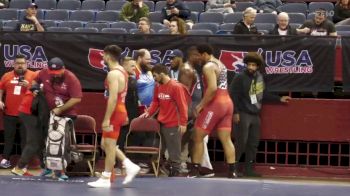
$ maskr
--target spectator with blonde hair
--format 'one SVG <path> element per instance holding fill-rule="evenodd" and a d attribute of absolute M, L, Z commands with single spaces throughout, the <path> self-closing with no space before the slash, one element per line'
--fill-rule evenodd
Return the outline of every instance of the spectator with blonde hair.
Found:
<path fill-rule="evenodd" d="M 234 28 L 233 34 L 259 34 L 257 28 L 254 23 L 257 14 L 257 10 L 251 7 L 249 7 L 245 9 L 243 13 L 243 19 L 236 24 Z"/>

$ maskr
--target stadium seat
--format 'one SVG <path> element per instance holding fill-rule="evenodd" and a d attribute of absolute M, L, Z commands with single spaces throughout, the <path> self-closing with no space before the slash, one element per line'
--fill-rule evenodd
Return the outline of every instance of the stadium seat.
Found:
<path fill-rule="evenodd" d="M 159 22 L 157 23 L 161 22 L 162 24 L 161 17 L 161 12 L 159 11 L 155 11 L 157 12 L 150 12 L 149 14 L 149 18 L 151 22 Z"/>
<path fill-rule="evenodd" d="M 79 21 L 63 21 L 59 23 L 58 22 L 58 27 L 68 27 L 74 30 L 74 29 L 79 27 L 83 27 L 83 23 Z"/>
<path fill-rule="evenodd" d="M 197 23 L 193 25 L 192 29 L 206 29 L 211 30 L 214 35 L 218 30 L 219 28 L 219 24 L 215 23 Z"/>
<path fill-rule="evenodd" d="M 128 33 L 126 29 L 122 28 L 104 28 L 100 31 L 103 33 L 109 33 L 122 34 L 126 34 Z"/>
<path fill-rule="evenodd" d="M 49 32 L 72 32 L 72 29 L 68 27 L 48 27 L 46 30 Z"/>
<path fill-rule="evenodd" d="M 166 1 L 157 1 L 155 5 L 155 11 L 161 11 L 166 5 Z"/>
<path fill-rule="evenodd" d="M 316 10 L 320 8 L 324 9 L 328 12 L 332 11 L 334 10 L 334 6 L 333 3 L 329 2 L 310 2 L 308 7 L 309 13 L 315 12 Z"/>
<path fill-rule="evenodd" d="M 308 8 L 306 3 L 286 3 L 279 7 L 279 8 L 282 12 L 293 13 L 304 13 L 302 14 L 306 15 Z"/>
<path fill-rule="evenodd" d="M 197 23 L 199 19 L 199 13 L 194 11 L 191 11 L 190 19 L 195 23 Z"/>
<path fill-rule="evenodd" d="M 0 20 L 18 20 L 18 11 L 15 9 L 0 9 Z"/>
<path fill-rule="evenodd" d="M 137 27 L 136 23 L 132 22 L 128 22 L 121 21 L 117 22 L 111 23 L 111 28 L 123 28 L 127 30 L 128 33 L 130 29 L 138 28 Z"/>
<path fill-rule="evenodd" d="M 232 32 L 234 28 L 235 24 L 236 23 L 224 23 L 219 26 L 219 30 L 225 31 L 229 31 Z"/>
<path fill-rule="evenodd" d="M 69 20 L 74 21 L 80 21 L 89 22 L 94 21 L 95 17 L 95 12 L 91 10 L 78 10 L 71 12 Z"/>
<path fill-rule="evenodd" d="M 84 26 L 87 28 L 95 28 L 99 30 L 97 31 L 100 31 L 104 28 L 109 28 L 110 26 L 110 24 L 106 22 L 104 23 L 96 23 L 92 22 L 94 23 L 88 23 Z"/>
<path fill-rule="evenodd" d="M 350 31 L 337 31 L 337 34 L 341 36 L 350 36 Z"/>
<path fill-rule="evenodd" d="M 290 19 L 289 22 L 290 23 L 298 23 L 303 24 L 305 21 L 306 20 L 306 16 L 304 14 L 300 13 L 290 13 L 288 14 Z"/>
<path fill-rule="evenodd" d="M 96 17 L 96 22 L 115 22 L 119 20 L 119 16 L 120 12 L 118 11 L 106 10 L 108 11 L 103 11 L 97 12 Z"/>
<path fill-rule="evenodd" d="M 2 27 L 8 27 L 10 29 L 11 27 L 14 31 L 17 27 L 19 22 L 18 20 L 8 20 L 10 21 L 5 21 L 3 25 L 5 25 Z"/>
<path fill-rule="evenodd" d="M 212 35 L 214 34 L 211 30 L 207 29 L 190 29 L 189 31 L 188 29 L 188 34 L 191 35 Z"/>
<path fill-rule="evenodd" d="M 201 14 L 200 12 L 199 19 L 199 23 L 217 23 L 219 24 L 223 23 L 224 19 L 224 15 L 222 13 L 208 12 L 202 12 Z"/>
<path fill-rule="evenodd" d="M 50 20 L 43 20 L 42 23 L 44 24 L 45 28 L 52 27 L 56 27 L 57 25 L 56 21 Z"/>
<path fill-rule="evenodd" d="M 229 13 L 224 15 L 224 23 L 236 23 L 243 19 L 243 13 L 241 12 L 237 12 L 233 13 Z"/>
<path fill-rule="evenodd" d="M 337 25 L 335 26 L 336 30 L 337 31 L 350 31 L 350 25 Z"/>
<path fill-rule="evenodd" d="M 57 5 L 57 9 L 76 10 L 79 10 L 81 7 L 81 2 L 78 0 L 61 0 L 59 1 L 58 1 Z"/>
<path fill-rule="evenodd" d="M 81 10 L 104 10 L 105 8 L 105 2 L 101 0 L 91 0 L 87 1 L 83 1 L 81 6 Z"/>
<path fill-rule="evenodd" d="M 255 24 L 258 30 L 263 30 L 270 31 L 274 28 L 275 24 L 269 23 L 257 23 Z"/>
<path fill-rule="evenodd" d="M 75 32 L 91 33 L 97 33 L 100 31 L 96 28 L 92 27 L 84 27 L 86 28 L 82 27 L 77 27 L 79 28 L 75 28 L 74 31 Z"/>
<path fill-rule="evenodd" d="M 35 2 L 38 6 L 39 9 L 43 9 L 50 10 L 56 9 L 57 3 L 57 1 L 55 0 L 35 0 Z"/>
<path fill-rule="evenodd" d="M 160 23 L 153 22 L 151 25 L 151 29 L 152 29 L 156 32 L 157 32 L 162 29 L 166 29 L 167 27 L 164 25 Z"/>
<path fill-rule="evenodd" d="M 246 8 L 251 7 L 255 6 L 254 5 L 254 3 L 252 2 L 236 2 L 236 7 L 235 11 L 239 12 L 243 12 Z"/>
<path fill-rule="evenodd" d="M 158 34 L 170 34 L 170 30 L 168 29 L 162 29 L 158 31 Z"/>
<path fill-rule="evenodd" d="M 297 29 L 298 28 L 303 24 L 301 23 L 290 23 L 289 25 L 293 28 Z"/>
<path fill-rule="evenodd" d="M 20 9 L 27 9 L 28 7 L 32 2 L 31 0 L 11 0 L 9 3 L 9 8 Z"/>
<path fill-rule="evenodd" d="M 188 6 L 187 7 L 192 11 L 190 12 L 194 11 L 197 12 L 201 13 L 199 12 L 204 12 L 205 10 L 205 6 L 204 2 L 200 1 L 184 1 L 184 4 Z"/>
<path fill-rule="evenodd" d="M 106 5 L 106 9 L 104 10 L 110 10 L 119 11 L 123 8 L 121 7 L 127 2 L 123 1 L 107 1 Z"/>
<path fill-rule="evenodd" d="M 142 2 L 145 3 L 149 8 L 149 12 L 154 12 L 155 10 L 155 5 L 154 1 L 146 1 Z"/>
<path fill-rule="evenodd" d="M 45 20 L 54 20 L 61 21 L 68 20 L 69 18 L 69 11 L 67 10 L 47 10 L 45 14 Z"/>
<path fill-rule="evenodd" d="M 277 15 L 270 13 L 261 13 L 257 14 L 257 15 L 255 19 L 255 23 L 271 23 L 275 24 L 277 19 Z"/>

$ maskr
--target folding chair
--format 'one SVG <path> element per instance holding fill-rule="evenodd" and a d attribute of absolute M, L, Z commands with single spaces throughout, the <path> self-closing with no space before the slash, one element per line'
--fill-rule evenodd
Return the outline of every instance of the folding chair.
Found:
<path fill-rule="evenodd" d="M 97 147 L 97 140 L 96 123 L 95 119 L 93 117 L 86 115 L 78 115 L 77 118 L 74 123 L 75 130 L 75 134 L 82 135 L 83 138 L 82 143 L 79 143 L 75 146 L 77 151 L 84 154 L 84 159 L 87 163 L 89 168 L 89 172 L 90 176 L 94 176 L 95 172 Z M 75 173 L 87 173 L 85 172 L 72 172 Z"/>
<path fill-rule="evenodd" d="M 126 141 L 125 145 L 124 150 L 126 154 L 145 154 L 152 155 L 151 163 L 152 165 L 155 176 L 158 177 L 159 171 L 161 147 L 162 143 L 161 142 L 160 129 L 160 125 L 158 121 L 156 119 L 152 118 L 136 118 L 131 121 L 129 131 L 126 137 Z M 155 143 L 157 138 L 159 139 L 159 143 L 155 144 L 151 146 L 133 146 L 129 141 L 133 134 L 137 134 L 138 133 L 154 133 L 154 138 L 153 143 Z"/>

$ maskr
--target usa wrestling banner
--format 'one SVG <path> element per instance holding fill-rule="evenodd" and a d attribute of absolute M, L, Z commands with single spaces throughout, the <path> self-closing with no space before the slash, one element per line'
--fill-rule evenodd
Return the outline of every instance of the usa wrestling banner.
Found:
<path fill-rule="evenodd" d="M 210 43 L 214 49 L 214 55 L 224 63 L 229 71 L 228 75 L 231 82 L 233 74 L 244 70 L 245 66 L 242 61 L 247 51 L 255 51 L 263 55 L 265 59 L 265 65 L 262 69 L 266 76 L 267 87 L 271 91 L 331 91 L 333 84 L 335 49 L 335 38 L 325 37 L 275 37 L 265 36 L 261 37 L 239 36 L 180 36 L 158 35 L 131 35 L 97 34 L 57 33 L 8 33 L 0 35 L 1 53 L 0 59 L 2 63 L 0 70 L 1 75 L 12 68 L 14 56 L 19 53 L 24 54 L 28 59 L 28 68 L 36 70 L 46 67 L 49 59 L 56 56 L 63 59 L 67 68 L 75 73 L 80 80 L 85 90 L 102 90 L 106 71 L 102 58 L 102 51 L 105 46 L 111 44 L 118 44 L 123 50 L 122 56 L 134 56 L 138 49 L 145 48 L 150 49 L 153 64 L 169 65 L 172 49 L 180 49 L 185 53 L 188 48 L 199 43 Z"/>

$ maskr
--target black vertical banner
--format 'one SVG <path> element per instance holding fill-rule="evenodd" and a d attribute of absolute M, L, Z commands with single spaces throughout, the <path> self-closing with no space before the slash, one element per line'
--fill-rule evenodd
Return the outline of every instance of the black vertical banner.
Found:
<path fill-rule="evenodd" d="M 349 92 L 350 90 L 350 38 L 348 35 L 347 37 L 343 37 L 341 38 L 342 50 L 342 56 L 343 74 L 343 90 L 347 92 Z"/>

